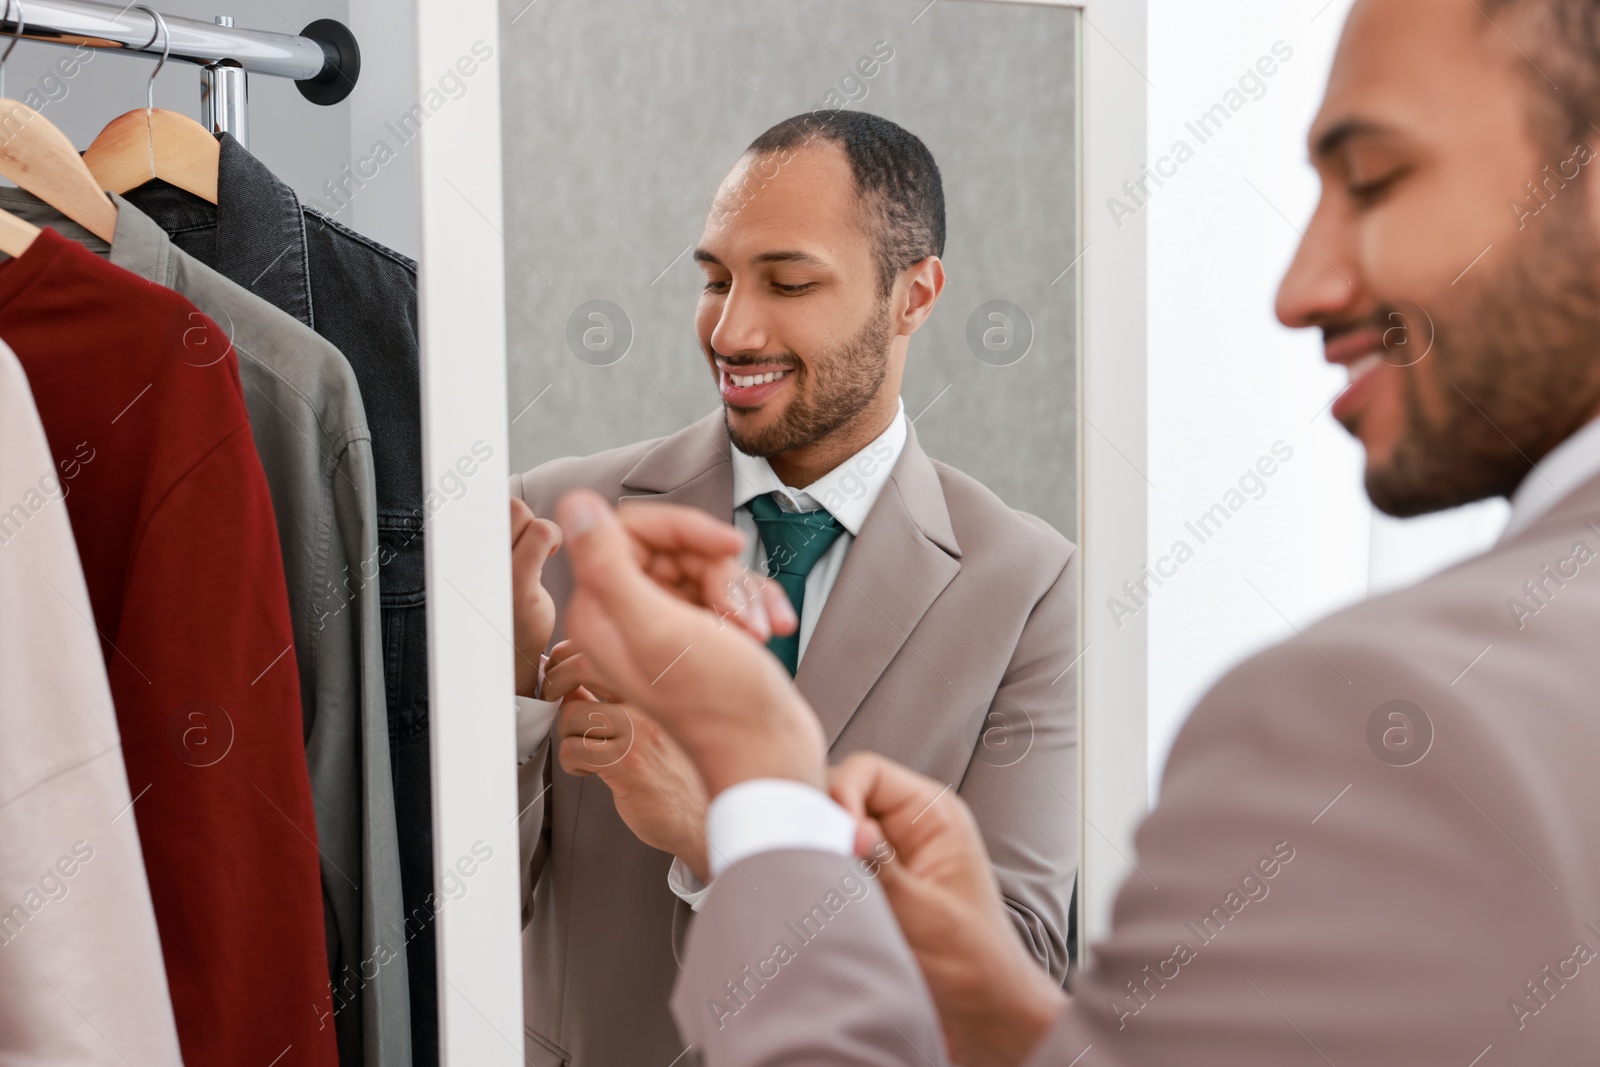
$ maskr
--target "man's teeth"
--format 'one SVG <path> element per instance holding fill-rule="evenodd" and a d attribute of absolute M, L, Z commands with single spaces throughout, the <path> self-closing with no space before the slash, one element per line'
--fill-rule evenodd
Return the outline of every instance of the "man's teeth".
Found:
<path fill-rule="evenodd" d="M 1374 351 L 1349 364 L 1347 368 L 1351 385 L 1381 365 L 1383 361 L 1380 354 Z"/>
<path fill-rule="evenodd" d="M 787 375 L 789 371 L 785 370 L 777 372 L 772 372 L 760 375 L 743 376 L 729 373 L 728 377 L 735 386 L 743 388 L 775 381 Z"/>

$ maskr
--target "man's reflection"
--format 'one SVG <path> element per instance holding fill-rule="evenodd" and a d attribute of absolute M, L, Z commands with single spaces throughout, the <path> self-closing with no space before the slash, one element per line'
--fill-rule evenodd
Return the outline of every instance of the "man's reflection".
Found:
<path fill-rule="evenodd" d="M 1068 913 L 1077 859 L 1076 793 L 1076 560 L 1074 547 L 1045 522 L 1009 508 L 983 485 L 923 453 L 899 397 L 910 338 L 932 313 L 944 286 L 945 203 L 938 166 L 921 140 L 892 122 L 861 112 L 819 111 L 785 120 L 756 139 L 721 183 L 694 255 L 706 278 L 696 317 L 698 338 L 722 400 L 721 410 L 670 436 L 587 457 L 555 460 L 513 479 L 513 492 L 545 518 L 565 490 L 584 485 L 613 500 L 647 497 L 699 507 L 746 532 L 746 564 L 775 577 L 798 611 L 799 628 L 768 643 L 816 710 L 835 759 L 858 749 L 882 753 L 951 785 L 974 811 L 1013 920 L 1037 959 L 1059 978 L 1066 972 Z M 682 751 L 642 713 L 609 697 L 569 646 L 551 650 L 567 693 L 550 737 L 523 763 L 528 1058 L 533 1062 L 615 1067 L 689 1062 L 667 1010 L 679 945 L 710 877 L 703 786 Z M 536 658 L 551 636 L 548 603 L 518 613 L 518 648 Z M 557 622 L 572 586 L 559 553 L 542 571 Z M 1042 471 L 1070 457 L 1018 456 Z M 519 670 L 519 696 L 534 696 L 535 675 Z"/>

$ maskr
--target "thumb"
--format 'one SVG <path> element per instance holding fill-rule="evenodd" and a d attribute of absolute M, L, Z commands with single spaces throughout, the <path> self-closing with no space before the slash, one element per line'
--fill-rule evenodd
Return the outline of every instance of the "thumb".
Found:
<path fill-rule="evenodd" d="M 569 555 L 574 578 L 578 585 L 588 591 L 611 613 L 636 594 L 644 576 L 634 555 L 630 539 L 613 509 L 601 495 L 589 489 L 574 489 L 563 495 L 557 505 L 557 520 L 563 532 L 562 541 Z"/>

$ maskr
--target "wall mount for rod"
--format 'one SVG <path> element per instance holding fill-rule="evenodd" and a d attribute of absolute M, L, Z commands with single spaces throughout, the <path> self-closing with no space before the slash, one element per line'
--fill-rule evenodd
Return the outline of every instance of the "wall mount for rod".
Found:
<path fill-rule="evenodd" d="M 324 52 L 325 62 L 322 71 L 312 78 L 296 80 L 296 86 L 307 100 L 320 105 L 331 105 L 342 101 L 353 91 L 360 72 L 360 53 L 356 39 L 348 27 L 333 19 L 317 19 L 302 29 L 300 36 L 316 42 Z"/>

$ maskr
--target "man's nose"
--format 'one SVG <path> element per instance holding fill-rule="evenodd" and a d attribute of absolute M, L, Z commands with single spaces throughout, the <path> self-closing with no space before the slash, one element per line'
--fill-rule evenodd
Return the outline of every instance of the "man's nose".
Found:
<path fill-rule="evenodd" d="M 1319 207 L 1303 234 L 1295 255 L 1281 282 L 1275 301 L 1275 313 L 1280 322 L 1291 328 L 1303 328 L 1321 324 L 1346 313 L 1357 296 L 1355 263 L 1342 253 L 1348 243 L 1342 236 L 1332 215 L 1325 207 Z"/>
<path fill-rule="evenodd" d="M 719 315 L 711 334 L 711 347 L 718 353 L 725 355 L 753 354 L 763 351 L 767 345 L 769 333 L 759 302 L 742 292 L 739 285 L 735 283 L 722 303 Z"/>

